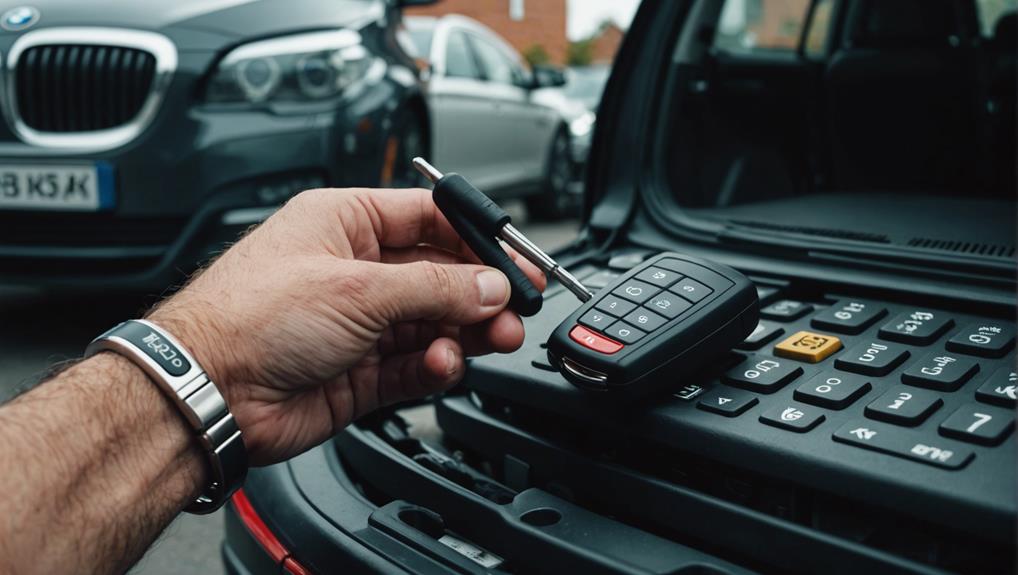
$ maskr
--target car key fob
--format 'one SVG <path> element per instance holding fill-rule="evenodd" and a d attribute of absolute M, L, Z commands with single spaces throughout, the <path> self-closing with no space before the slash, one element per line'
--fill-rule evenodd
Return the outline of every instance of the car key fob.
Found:
<path fill-rule="evenodd" d="M 726 266 L 674 253 L 663 253 L 649 259 L 627 272 L 572 313 L 553 332 L 548 342 L 548 358 L 569 381 L 582 388 L 640 397 L 665 388 L 680 388 L 685 378 L 707 363 L 718 358 L 748 336 L 758 324 L 759 303 L 755 286 L 744 275 Z"/>

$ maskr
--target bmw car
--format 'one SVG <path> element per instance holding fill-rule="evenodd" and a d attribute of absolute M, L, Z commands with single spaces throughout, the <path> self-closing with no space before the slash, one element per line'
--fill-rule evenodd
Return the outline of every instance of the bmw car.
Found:
<path fill-rule="evenodd" d="M 416 182 L 408 158 L 427 153 L 428 119 L 416 66 L 404 49 L 409 42 L 400 27 L 400 3 L 396 0 L 179 0 L 158 2 L 39 0 L 28 6 L 0 2 L 0 53 L 2 57 L 2 121 L 0 125 L 0 283 L 48 286 L 52 288 L 150 290 L 178 282 L 194 265 L 301 190 L 323 186 L 404 185 Z"/>

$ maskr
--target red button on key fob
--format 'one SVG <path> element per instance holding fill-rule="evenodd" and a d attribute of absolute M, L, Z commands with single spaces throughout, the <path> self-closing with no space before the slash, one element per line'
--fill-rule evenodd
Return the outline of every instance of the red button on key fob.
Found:
<path fill-rule="evenodd" d="M 620 343 L 605 337 L 580 325 L 576 325 L 569 333 L 570 338 L 583 346 L 598 352 L 606 354 L 612 354 L 622 349 L 624 346 Z"/>

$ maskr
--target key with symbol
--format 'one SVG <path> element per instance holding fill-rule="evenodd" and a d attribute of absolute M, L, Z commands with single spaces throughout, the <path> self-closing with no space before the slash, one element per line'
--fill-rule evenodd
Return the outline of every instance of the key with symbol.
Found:
<path fill-rule="evenodd" d="M 759 318 L 759 305 L 756 288 L 745 276 L 726 266 L 674 253 L 665 253 L 647 259 L 618 278 L 565 319 L 552 334 L 548 342 L 549 359 L 570 382 L 582 388 L 608 391 L 615 395 L 641 396 L 657 390 L 677 390 L 687 383 L 684 378 L 730 350 L 755 329 Z"/>

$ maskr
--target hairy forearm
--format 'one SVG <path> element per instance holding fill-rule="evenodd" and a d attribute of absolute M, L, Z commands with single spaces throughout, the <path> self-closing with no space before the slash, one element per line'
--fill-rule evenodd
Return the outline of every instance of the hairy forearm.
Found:
<path fill-rule="evenodd" d="M 197 494 L 204 480 L 204 463 L 195 439 L 175 407 L 141 370 L 124 358 L 104 352 L 69 369 L 0 409 L 0 573 L 104 573 L 125 571 L 138 559 L 162 530 Z"/>

